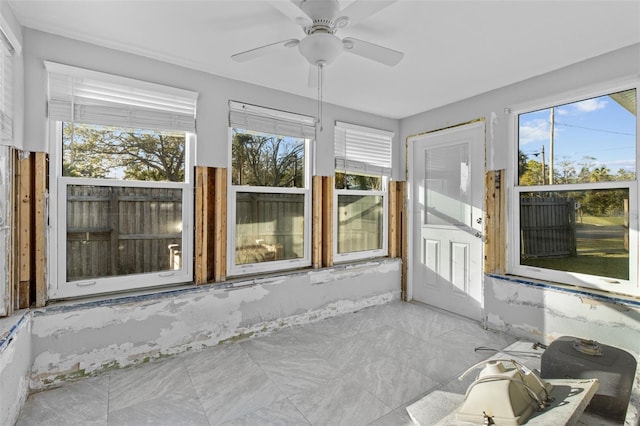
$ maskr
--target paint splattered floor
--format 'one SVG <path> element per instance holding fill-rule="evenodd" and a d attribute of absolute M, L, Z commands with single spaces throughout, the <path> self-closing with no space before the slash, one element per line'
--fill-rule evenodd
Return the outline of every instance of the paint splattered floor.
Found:
<path fill-rule="evenodd" d="M 394 302 L 306 325 L 285 329 L 271 335 L 223 345 L 67 384 L 59 388 L 31 395 L 21 412 L 17 425 L 329 425 L 412 425 L 404 407 L 436 389 L 463 394 L 469 383 L 457 381 L 457 376 L 476 362 L 494 355 L 493 351 L 473 350 L 479 347 L 502 349 L 516 341 L 510 336 L 481 329 L 478 323 L 419 304 Z M 535 368 L 539 365 L 539 355 L 532 350 L 521 358 Z"/>

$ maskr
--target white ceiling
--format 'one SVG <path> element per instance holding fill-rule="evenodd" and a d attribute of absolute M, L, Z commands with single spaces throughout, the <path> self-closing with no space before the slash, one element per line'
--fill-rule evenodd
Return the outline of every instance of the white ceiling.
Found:
<path fill-rule="evenodd" d="M 348 53 L 343 53 L 325 71 L 324 101 L 393 118 L 403 118 L 516 82 L 629 45 L 640 42 L 640 0 L 564 0 L 546 1 L 536 0 L 468 1 L 400 0 L 380 12 L 355 25 L 338 31 L 338 37 L 350 36 L 405 52 L 403 60 L 396 67 L 388 67 Z M 270 43 L 304 36 L 301 28 L 286 17 L 270 1 L 230 0 L 191 1 L 185 0 L 81 0 L 71 1 L 49 0 L 8 0 L 19 22 L 24 26 L 101 45 L 312 98 L 316 97 L 317 89 L 308 87 L 308 64 L 295 48 L 245 63 L 236 63 L 229 58 L 232 54 Z M 341 6 L 346 7 L 351 1 L 341 1 Z"/>

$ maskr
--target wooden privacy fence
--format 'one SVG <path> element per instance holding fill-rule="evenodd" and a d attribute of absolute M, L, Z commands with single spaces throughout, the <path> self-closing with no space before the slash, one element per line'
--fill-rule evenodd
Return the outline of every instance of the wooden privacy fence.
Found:
<path fill-rule="evenodd" d="M 242 264 L 278 260 L 301 258 L 304 256 L 304 194 L 280 194 L 245 192 L 238 192 L 237 196 L 236 209 L 236 264 Z"/>
<path fill-rule="evenodd" d="M 68 185 L 67 190 L 67 280 L 72 281 L 92 278 L 152 272 L 174 269 L 182 234 L 182 190 L 175 188 L 157 188 Z"/>
<path fill-rule="evenodd" d="M 549 197 L 521 196 L 520 203 L 521 256 L 525 258 L 546 257 L 556 257 L 572 255 L 576 254 L 575 202 L 572 198 Z"/>

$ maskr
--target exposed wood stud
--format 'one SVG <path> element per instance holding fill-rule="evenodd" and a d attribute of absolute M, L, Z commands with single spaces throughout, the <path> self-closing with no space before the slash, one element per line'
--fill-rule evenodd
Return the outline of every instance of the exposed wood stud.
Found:
<path fill-rule="evenodd" d="M 45 238 L 47 214 L 46 209 L 47 185 L 47 160 L 46 153 L 40 152 L 36 152 L 35 157 L 34 189 L 35 195 L 34 228 L 35 236 L 34 240 L 35 248 L 34 252 L 35 260 L 35 307 L 41 307 L 45 306 L 46 300 L 46 290 L 45 269 L 46 261 Z"/>
<path fill-rule="evenodd" d="M 312 268 L 316 269 L 322 267 L 322 236 L 323 228 L 322 224 L 323 194 L 323 176 L 313 176 L 312 179 L 312 253 L 311 257 L 312 261 Z"/>
<path fill-rule="evenodd" d="M 486 273 L 496 273 L 503 274 L 506 270 L 506 244 L 505 189 L 501 179 L 504 175 L 504 170 L 496 170 L 494 171 L 488 171 L 485 176 L 485 209 L 486 213 L 485 228 L 485 260 L 484 269 Z"/>
<path fill-rule="evenodd" d="M 333 266 L 334 259 L 333 258 L 333 214 L 334 204 L 333 200 L 334 186 L 334 176 L 326 176 L 322 178 L 322 267 L 328 267 Z"/>
<path fill-rule="evenodd" d="M 408 302 L 407 281 L 407 265 L 408 247 L 406 197 L 407 181 L 398 181 L 396 185 L 397 215 L 397 223 L 398 255 L 402 260 L 401 273 L 401 299 Z"/>
<path fill-rule="evenodd" d="M 28 157 L 18 160 L 17 172 L 18 188 L 17 218 L 18 224 L 17 240 L 19 257 L 18 274 L 18 309 L 24 309 L 29 308 L 31 301 L 32 260 L 31 243 L 33 224 L 32 206 L 33 198 L 32 199 L 33 189 L 32 185 L 33 177 L 33 155 Z"/>
<path fill-rule="evenodd" d="M 206 206 L 207 206 L 206 193 L 208 170 L 206 167 L 198 166 L 195 169 L 195 260 L 195 265 L 194 269 L 195 275 L 194 279 L 196 284 L 202 284 L 207 282 L 208 275 L 207 270 L 208 263 L 207 258 L 208 252 L 207 241 L 207 223 L 208 225 Z"/>
<path fill-rule="evenodd" d="M 399 256 L 398 221 L 398 214 L 399 210 L 397 193 L 398 183 L 397 181 L 390 181 L 388 185 L 388 253 L 389 257 L 394 258 Z"/>
<path fill-rule="evenodd" d="M 227 168 L 214 168 L 214 181 L 213 196 L 210 192 L 207 196 L 212 197 L 214 204 L 214 215 L 213 234 L 215 239 L 214 244 L 214 254 L 213 277 L 215 282 L 220 282 L 226 280 L 227 248 Z"/>

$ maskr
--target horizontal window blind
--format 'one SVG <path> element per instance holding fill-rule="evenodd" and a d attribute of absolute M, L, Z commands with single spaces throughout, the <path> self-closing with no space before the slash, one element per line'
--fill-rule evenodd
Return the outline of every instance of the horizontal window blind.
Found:
<path fill-rule="evenodd" d="M 44 62 L 48 73 L 48 108 L 49 118 L 53 120 L 129 128 L 157 130 L 176 130 L 196 133 L 196 103 L 198 94 L 194 92 L 142 81 L 50 62 Z"/>
<path fill-rule="evenodd" d="M 276 110 L 258 106 L 233 101 L 229 101 L 229 123 L 230 127 L 235 128 L 282 136 L 287 136 L 311 139 L 315 139 L 315 119 L 309 116 Z"/>
<path fill-rule="evenodd" d="M 13 69 L 14 65 L 13 52 L 13 47 L 0 31 L 0 124 L 0 143 L 3 145 L 14 145 L 13 136 L 13 110 L 14 104 L 13 100 L 14 86 Z"/>
<path fill-rule="evenodd" d="M 391 151 L 393 132 L 365 127 L 336 121 L 335 130 L 335 162 L 336 170 L 340 171 L 363 174 L 390 176 L 392 163 Z"/>

